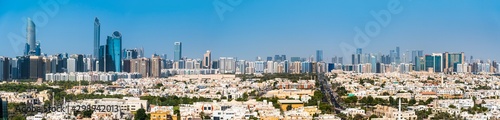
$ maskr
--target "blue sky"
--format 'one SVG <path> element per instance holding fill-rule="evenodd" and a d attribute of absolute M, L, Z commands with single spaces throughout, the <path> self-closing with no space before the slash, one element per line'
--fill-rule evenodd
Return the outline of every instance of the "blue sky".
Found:
<path fill-rule="evenodd" d="M 234 56 L 240 59 L 253 60 L 258 56 L 264 57 L 279 54 L 285 54 L 289 57 L 296 56 L 307 57 L 315 54 L 315 50 L 324 50 L 324 59 L 329 61 L 332 56 L 345 56 L 341 48 L 341 42 L 353 47 L 359 47 L 354 42 L 356 27 L 364 29 L 367 24 L 376 20 L 370 11 L 379 12 L 388 9 L 388 4 L 395 2 L 391 0 L 243 0 L 232 3 L 225 0 L 149 0 L 145 1 L 129 0 L 114 1 L 110 0 L 93 0 L 87 1 L 65 0 L 0 0 L 0 56 L 6 56 L 13 57 L 22 53 L 26 30 L 26 18 L 31 17 L 37 25 L 37 40 L 42 43 L 42 53 L 51 54 L 66 52 L 70 54 L 91 54 L 93 49 L 93 23 L 94 17 L 99 17 L 101 24 L 101 44 L 103 44 L 106 36 L 111 35 L 113 31 L 120 31 L 123 36 L 123 48 L 131 48 L 144 47 L 146 56 L 156 53 L 161 54 L 167 54 L 172 60 L 173 56 L 173 42 L 178 41 L 183 42 L 183 56 L 191 58 L 201 58 L 205 50 L 211 50 L 213 57 L 228 56 Z M 474 55 L 474 58 L 500 60 L 500 55 L 496 52 L 500 51 L 500 0 L 395 0 L 400 2 L 401 13 L 392 14 L 387 26 L 380 28 L 378 33 L 366 44 L 362 46 L 364 54 L 369 52 L 387 54 L 391 50 L 400 45 L 402 51 L 418 49 L 422 49 L 427 54 L 434 52 L 465 52 L 466 56 Z M 214 2 L 220 6 L 227 5 L 222 9 L 232 9 L 219 15 L 214 6 Z M 44 8 L 59 8 L 55 11 L 48 11 Z"/>

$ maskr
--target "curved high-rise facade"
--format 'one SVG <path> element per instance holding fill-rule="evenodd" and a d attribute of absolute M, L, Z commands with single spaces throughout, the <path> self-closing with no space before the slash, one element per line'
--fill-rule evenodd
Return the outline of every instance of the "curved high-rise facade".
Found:
<path fill-rule="evenodd" d="M 113 65 L 106 65 L 110 67 L 112 68 L 107 68 L 108 70 L 106 71 L 111 71 L 120 72 L 122 71 L 121 67 L 122 57 L 122 51 L 121 53 L 122 47 L 122 36 L 120 32 L 117 31 L 113 32 L 112 36 L 108 36 L 107 41 L 108 51 L 110 58 L 109 62 L 106 63 L 110 63 Z"/>
<path fill-rule="evenodd" d="M 35 33 L 36 35 L 35 27 L 36 27 L 33 21 L 29 18 L 28 17 L 27 23 L 28 21 L 27 26 L 27 33 L 26 35 L 28 36 L 26 37 L 27 39 L 28 46 L 26 47 L 29 48 L 27 51 L 29 55 L 34 55 L 36 52 L 36 38 Z"/>

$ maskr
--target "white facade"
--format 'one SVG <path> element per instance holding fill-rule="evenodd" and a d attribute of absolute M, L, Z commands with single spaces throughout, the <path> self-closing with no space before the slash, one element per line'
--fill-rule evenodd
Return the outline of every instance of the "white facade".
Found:
<path fill-rule="evenodd" d="M 68 58 L 67 61 L 67 72 L 69 73 L 76 72 L 76 60 L 73 58 Z"/>

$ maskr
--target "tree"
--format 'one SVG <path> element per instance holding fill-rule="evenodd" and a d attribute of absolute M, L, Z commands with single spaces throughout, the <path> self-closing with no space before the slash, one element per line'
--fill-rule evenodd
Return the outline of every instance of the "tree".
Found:
<path fill-rule="evenodd" d="M 289 104 L 286 108 L 287 111 L 292 110 L 292 106 L 290 105 Z"/>
<path fill-rule="evenodd" d="M 135 115 L 134 120 L 146 120 L 147 116 L 144 109 L 142 108 L 137 110 Z"/>
<path fill-rule="evenodd" d="M 412 105 L 416 104 L 417 100 L 416 102 L 416 99 L 412 98 L 411 100 L 410 98 L 409 105 Z"/>
<path fill-rule="evenodd" d="M 161 88 L 163 85 L 162 83 L 158 83 L 156 86 L 157 89 Z"/>
<path fill-rule="evenodd" d="M 429 98 L 424 102 L 427 104 L 429 104 L 433 102 L 434 98 Z"/>
<path fill-rule="evenodd" d="M 367 102 L 370 106 L 371 105 L 375 105 L 374 100 L 374 98 L 370 95 L 369 97 L 368 95 Z"/>
<path fill-rule="evenodd" d="M 360 120 L 364 118 L 361 114 L 357 114 L 354 116 L 354 120 Z"/>
<path fill-rule="evenodd" d="M 340 96 L 346 96 L 348 92 L 347 91 L 345 88 L 346 87 L 340 87 L 336 89 L 338 90 L 334 91 Z"/>
<path fill-rule="evenodd" d="M 447 107 L 452 108 L 458 108 L 452 104 L 451 104 Z"/>
<path fill-rule="evenodd" d="M 93 113 L 93 111 L 91 110 L 85 110 L 87 111 L 83 111 L 83 117 L 86 118 L 91 118 L 91 117 Z"/>
<path fill-rule="evenodd" d="M 352 103 L 350 104 L 354 103 L 357 103 L 358 98 L 355 96 L 349 96 L 351 97 L 347 97 L 345 100 L 346 103 Z"/>
<path fill-rule="evenodd" d="M 378 118 L 378 116 L 374 114 L 373 114 L 369 117 L 370 119 L 374 118 Z"/>

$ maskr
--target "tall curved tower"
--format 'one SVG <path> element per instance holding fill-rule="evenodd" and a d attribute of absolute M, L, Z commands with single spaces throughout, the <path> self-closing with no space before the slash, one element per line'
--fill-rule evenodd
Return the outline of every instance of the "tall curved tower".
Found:
<path fill-rule="evenodd" d="M 27 49 L 28 55 L 34 55 L 36 52 L 36 38 L 35 33 L 36 35 L 35 27 L 36 27 L 33 21 L 29 18 L 28 17 L 27 23 L 28 21 L 27 26 L 27 33 L 26 35 L 28 47 L 30 49 Z"/>
<path fill-rule="evenodd" d="M 108 52 L 111 58 L 110 59 L 112 60 L 108 61 L 112 64 L 111 68 L 106 68 L 109 70 L 107 71 L 122 72 L 121 66 L 122 58 L 122 36 L 120 32 L 116 31 L 114 32 L 113 32 L 112 36 L 108 36 L 107 40 Z"/>

